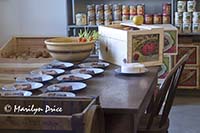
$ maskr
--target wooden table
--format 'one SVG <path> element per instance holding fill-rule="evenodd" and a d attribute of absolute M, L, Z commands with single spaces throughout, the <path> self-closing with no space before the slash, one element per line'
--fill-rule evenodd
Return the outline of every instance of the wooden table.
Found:
<path fill-rule="evenodd" d="M 120 133 L 124 132 L 129 133 L 136 133 L 137 129 L 137 126 L 141 116 L 144 112 L 148 105 L 153 94 L 154 89 L 157 83 L 157 77 L 158 67 L 151 67 L 147 73 L 138 75 L 122 75 L 116 74 L 115 69 L 120 67 L 112 64 L 107 68 L 106 68 L 104 73 L 96 76 L 86 81 L 87 86 L 86 88 L 75 93 L 79 96 L 100 96 L 100 102 L 103 109 L 105 113 L 106 131 L 108 133 Z M 45 87 L 43 89 L 37 90 L 33 92 L 35 95 L 43 92 L 46 90 Z M 50 84 L 55 83 L 55 81 L 52 81 L 46 85 Z"/>
<path fill-rule="evenodd" d="M 141 116 L 144 112 L 148 105 L 153 94 L 154 89 L 157 83 L 157 77 L 158 67 L 153 67 L 149 68 L 149 72 L 144 74 L 138 75 L 122 75 L 116 74 L 115 69 L 119 67 L 115 65 L 110 65 L 103 74 L 95 76 L 95 77 L 87 81 L 87 88 L 77 93 L 77 95 L 95 95 L 100 95 L 100 102 L 102 107 L 105 112 L 106 128 L 106 133 L 121 133 L 125 131 L 127 133 L 136 133 L 139 120 Z"/>

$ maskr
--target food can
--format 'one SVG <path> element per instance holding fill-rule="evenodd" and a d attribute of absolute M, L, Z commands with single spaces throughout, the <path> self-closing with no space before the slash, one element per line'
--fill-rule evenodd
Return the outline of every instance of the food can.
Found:
<path fill-rule="evenodd" d="M 187 12 L 194 12 L 196 7 L 196 1 L 192 0 L 193 1 L 190 0 L 188 1 L 187 2 Z"/>
<path fill-rule="evenodd" d="M 180 12 L 185 12 L 186 10 L 186 1 L 177 1 L 177 11 Z"/>
<path fill-rule="evenodd" d="M 164 3 L 163 6 L 163 14 L 170 15 L 171 13 L 171 3 Z"/>
<path fill-rule="evenodd" d="M 112 8 L 111 4 L 105 4 L 104 7 L 104 11 L 107 10 L 112 10 Z"/>
<path fill-rule="evenodd" d="M 183 32 L 186 33 L 191 33 L 191 24 L 187 24 L 183 23 Z"/>
<path fill-rule="evenodd" d="M 95 13 L 99 15 L 102 15 L 103 17 L 104 11 L 104 5 L 102 4 L 100 5 L 96 5 L 95 8 Z"/>
<path fill-rule="evenodd" d="M 183 23 L 191 23 L 192 21 L 192 16 L 191 12 L 183 12 Z"/>
<path fill-rule="evenodd" d="M 200 23 L 193 23 L 192 26 L 192 32 L 200 32 Z"/>
<path fill-rule="evenodd" d="M 193 23 L 200 23 L 200 12 L 193 12 L 193 21 L 192 19 Z"/>
<path fill-rule="evenodd" d="M 153 24 L 153 15 L 149 14 L 145 14 L 145 18 L 144 21 L 145 19 L 145 24 Z"/>
<path fill-rule="evenodd" d="M 129 11 L 130 9 L 130 15 L 137 15 L 137 6 L 135 5 L 131 5 Z"/>
<path fill-rule="evenodd" d="M 162 22 L 162 17 L 161 16 L 163 15 L 159 14 L 154 14 L 153 17 L 153 23 L 156 24 L 161 24 Z"/>
<path fill-rule="evenodd" d="M 183 23 L 183 13 L 181 12 L 175 12 L 175 24 L 179 24 Z"/>
<path fill-rule="evenodd" d="M 113 20 L 116 21 L 121 21 L 122 19 L 122 8 L 120 4 L 117 4 L 113 5 Z"/>
<path fill-rule="evenodd" d="M 86 25 L 87 24 L 86 21 L 86 14 L 82 13 L 77 13 L 76 16 L 76 25 Z"/>
<path fill-rule="evenodd" d="M 162 23 L 165 24 L 170 24 L 171 20 L 170 15 L 163 14 L 162 17 Z"/>
<path fill-rule="evenodd" d="M 96 21 L 95 14 L 95 5 L 93 4 L 89 5 L 87 5 L 87 21 L 88 25 L 95 25 L 96 24 L 95 21 Z"/>
<path fill-rule="evenodd" d="M 130 16 L 131 15 L 122 15 L 122 21 L 129 20 Z"/>
<path fill-rule="evenodd" d="M 182 33 L 183 28 L 183 24 L 175 24 L 176 29 L 177 27 L 178 33 Z"/>
<path fill-rule="evenodd" d="M 123 5 L 122 8 L 122 14 L 125 15 L 129 15 L 130 13 L 130 9 L 128 5 Z"/>
<path fill-rule="evenodd" d="M 133 20 L 133 17 L 137 15 L 130 15 L 129 19 L 132 20 Z"/>
<path fill-rule="evenodd" d="M 109 20 L 105 20 L 104 23 L 104 25 L 111 25 L 112 23 L 113 22 Z"/>
<path fill-rule="evenodd" d="M 137 7 L 137 15 L 144 15 L 145 11 L 144 10 L 145 6 L 144 8 L 144 4 L 138 4 Z"/>

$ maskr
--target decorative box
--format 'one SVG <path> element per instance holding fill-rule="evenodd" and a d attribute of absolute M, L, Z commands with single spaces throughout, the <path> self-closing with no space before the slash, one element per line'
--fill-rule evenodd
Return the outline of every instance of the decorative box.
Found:
<path fill-rule="evenodd" d="M 182 75 L 179 82 L 178 88 L 189 89 L 198 89 L 199 87 L 199 69 L 196 67 L 185 67 L 183 71 Z"/>
<path fill-rule="evenodd" d="M 164 28 L 164 47 L 163 51 L 164 49 L 164 54 L 171 55 L 177 55 L 178 51 L 178 31 L 176 27 L 170 24 L 158 24 L 160 25 L 155 25 L 163 28 Z"/>
<path fill-rule="evenodd" d="M 157 26 L 153 26 L 135 27 L 131 27 L 120 25 L 112 25 L 110 26 L 99 26 L 100 42 L 100 53 L 99 58 L 110 62 L 118 65 L 122 65 L 124 60 L 125 60 L 129 63 L 134 62 L 139 62 L 144 64 L 146 66 L 162 65 L 163 53 L 163 44 L 164 40 L 163 33 L 163 28 L 161 28 Z"/>
<path fill-rule="evenodd" d="M 170 70 L 171 70 L 172 66 L 172 56 L 170 55 L 164 55 L 163 60 L 163 62 L 160 68 L 161 68 L 158 73 L 158 84 L 161 84 L 165 79 Z"/>
<path fill-rule="evenodd" d="M 183 45 L 179 44 L 178 49 L 178 55 L 176 55 L 174 60 L 175 62 L 175 63 L 186 53 L 190 50 L 191 52 L 191 54 L 189 58 L 186 63 L 186 66 L 199 66 L 200 62 L 199 64 L 199 46 L 195 45 Z"/>

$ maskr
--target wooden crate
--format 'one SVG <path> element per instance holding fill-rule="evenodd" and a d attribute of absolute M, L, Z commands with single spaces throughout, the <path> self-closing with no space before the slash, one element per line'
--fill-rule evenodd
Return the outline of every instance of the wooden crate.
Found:
<path fill-rule="evenodd" d="M 118 25 L 113 25 L 109 26 L 99 26 L 100 42 L 100 53 L 99 57 L 104 60 L 118 65 L 122 65 L 123 64 L 123 60 L 126 59 L 128 63 L 135 62 L 140 62 L 148 66 L 160 65 L 162 64 L 163 54 L 163 38 L 164 40 L 163 33 L 163 28 L 158 27 L 156 26 L 139 28 L 137 27 L 133 27 L 131 28 L 126 26 Z"/>
<path fill-rule="evenodd" d="M 1 47 L 0 52 L 0 85 L 9 82 L 13 82 L 15 77 L 18 75 L 27 73 L 28 72 L 33 69 L 38 68 L 44 64 L 49 63 L 52 59 L 52 58 L 48 53 L 48 52 L 44 43 L 44 40 L 51 37 L 13 37 L 13 38 L 6 43 L 6 44 Z"/>
<path fill-rule="evenodd" d="M 189 89 L 198 89 L 199 87 L 199 68 L 197 67 L 185 67 L 183 71 L 182 75 L 179 82 L 178 88 Z"/>
<path fill-rule="evenodd" d="M 189 58 L 186 63 L 186 66 L 199 66 L 200 62 L 199 64 L 199 46 L 195 45 L 187 45 L 179 44 L 178 49 L 178 55 L 176 55 L 174 59 L 174 60 L 176 64 L 178 60 L 185 54 L 190 50 L 191 52 L 191 54 Z"/>

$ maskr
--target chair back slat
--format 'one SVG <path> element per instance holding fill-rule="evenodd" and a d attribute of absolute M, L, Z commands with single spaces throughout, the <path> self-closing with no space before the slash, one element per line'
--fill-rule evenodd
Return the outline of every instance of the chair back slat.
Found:
<path fill-rule="evenodd" d="M 161 119 L 159 125 L 159 127 L 162 127 L 164 125 L 168 118 L 169 113 L 171 109 L 175 95 L 176 89 L 178 85 L 179 80 L 183 70 L 186 62 L 189 57 L 189 56 L 191 53 L 189 52 L 183 56 L 176 64 L 168 74 L 166 78 L 161 86 L 160 90 L 153 104 L 153 108 L 151 113 L 150 111 L 150 117 L 148 121 L 146 129 L 150 129 L 153 123 L 154 117 L 158 115 L 161 111 Z M 163 106 L 163 110 L 162 108 Z"/>

